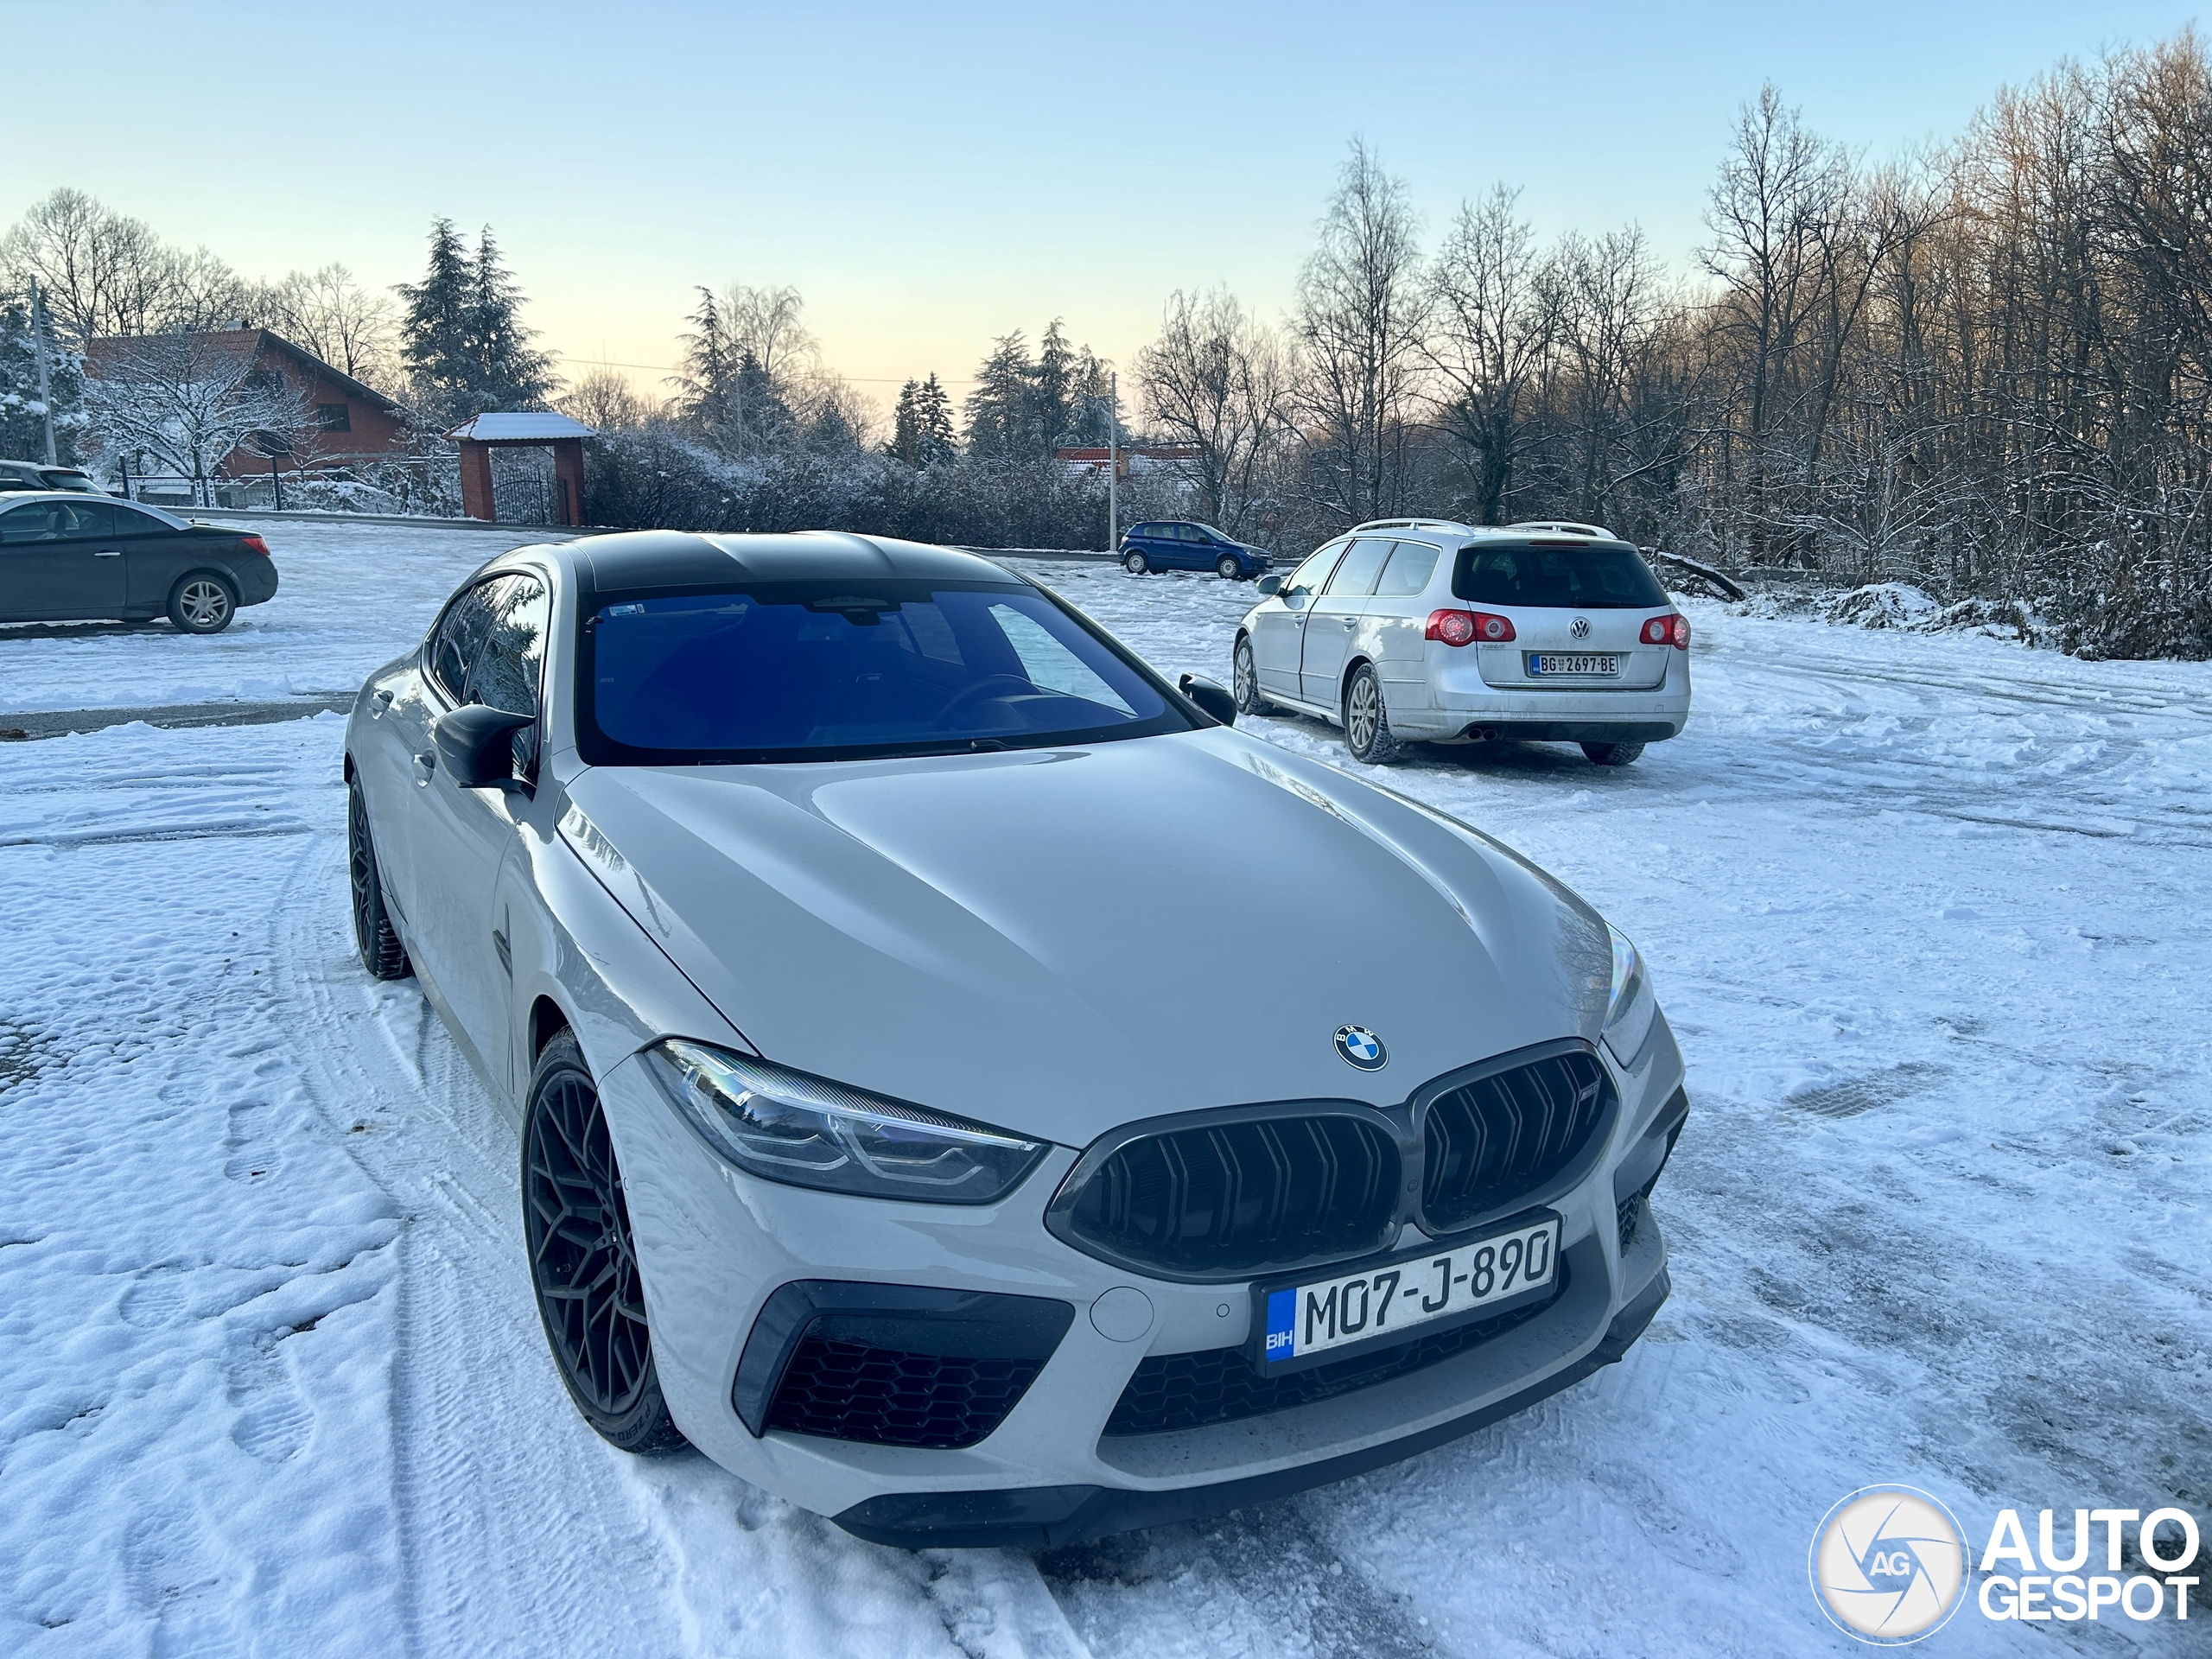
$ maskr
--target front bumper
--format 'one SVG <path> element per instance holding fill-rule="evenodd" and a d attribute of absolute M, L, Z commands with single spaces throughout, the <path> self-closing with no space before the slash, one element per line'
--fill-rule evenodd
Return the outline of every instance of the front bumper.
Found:
<path fill-rule="evenodd" d="M 865 1537 L 903 1544 L 1055 1544 L 1222 1510 L 1399 1460 L 1513 1414 L 1620 1357 L 1667 1295 L 1664 1240 L 1647 1219 L 1622 1251 L 1616 1178 L 1630 1176 L 1639 1140 L 1681 1084 L 1681 1057 L 1662 1023 L 1632 1071 L 1607 1058 L 1623 1104 L 1607 1148 L 1585 1180 L 1550 1206 L 1562 1216 L 1567 1287 L 1540 1315 L 1427 1368 L 1305 1405 L 1185 1430 L 1109 1437 L 1103 1432 L 1133 1374 L 1147 1356 L 1202 1352 L 1243 1344 L 1252 1314 L 1247 1286 L 1168 1282 L 1094 1260 L 1046 1232 L 1042 1212 L 1076 1157 L 1062 1147 L 1000 1205 L 967 1209 L 854 1198 L 756 1181 L 706 1150 L 633 1058 L 609 1070 L 600 1088 L 622 1166 L 661 1382 L 677 1423 L 700 1450 L 733 1472 Z M 1058 1300 L 1071 1309 L 1065 1336 L 1002 1422 L 974 1446 L 925 1449 L 748 1427 L 733 1396 L 749 1338 L 776 1293 L 799 1281 L 902 1286 Z M 1128 1319 L 1133 1294 L 1150 1318 Z"/>

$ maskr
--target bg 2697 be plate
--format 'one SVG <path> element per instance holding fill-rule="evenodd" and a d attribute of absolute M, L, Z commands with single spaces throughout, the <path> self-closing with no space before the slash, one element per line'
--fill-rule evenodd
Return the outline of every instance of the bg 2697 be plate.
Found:
<path fill-rule="evenodd" d="M 1263 1373 L 1304 1368 L 1294 1363 L 1354 1346 L 1367 1347 L 1407 1339 L 1476 1311 L 1496 1313 L 1548 1293 L 1556 1283 L 1561 1222 L 1556 1213 L 1543 1212 L 1481 1238 L 1345 1275 L 1255 1287 L 1260 1368 Z"/>

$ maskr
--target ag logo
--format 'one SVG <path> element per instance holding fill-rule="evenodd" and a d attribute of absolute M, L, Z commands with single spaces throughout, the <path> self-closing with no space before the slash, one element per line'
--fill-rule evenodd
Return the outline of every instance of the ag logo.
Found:
<path fill-rule="evenodd" d="M 1570 632 L 1575 639 L 1586 639 L 1591 632 L 1591 624 L 1586 617 L 1578 616 L 1572 620 Z"/>
<path fill-rule="evenodd" d="M 1880 1645 L 1910 1644 L 1942 1627 L 1963 1599 L 1970 1574 L 1970 1549 L 1956 1519 L 1939 1501 L 1915 1488 L 1881 1485 L 1855 1491 L 1830 1510 L 1815 1533 L 1808 1564 L 1813 1587 L 1825 1613 L 1839 1628 L 1862 1642 Z"/>
<path fill-rule="evenodd" d="M 1337 1029 L 1334 1039 L 1336 1047 L 1341 1057 L 1356 1068 L 1364 1071 L 1379 1070 L 1387 1064 L 1387 1052 L 1380 1040 L 1363 1027 L 1347 1024 Z"/>

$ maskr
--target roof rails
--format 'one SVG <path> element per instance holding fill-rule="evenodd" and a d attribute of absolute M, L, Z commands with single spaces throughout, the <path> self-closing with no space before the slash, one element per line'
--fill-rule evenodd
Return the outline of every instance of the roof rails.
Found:
<path fill-rule="evenodd" d="M 1386 528 L 1414 528 L 1461 531 L 1468 527 L 1458 522 L 1435 518 L 1401 518 L 1365 522 L 1353 526 L 1353 533 Z"/>
<path fill-rule="evenodd" d="M 1500 527 L 1503 531 L 1566 534 L 1599 539 L 1617 540 L 1621 539 L 1608 529 L 1583 523 L 1563 521 L 1523 521 Z"/>

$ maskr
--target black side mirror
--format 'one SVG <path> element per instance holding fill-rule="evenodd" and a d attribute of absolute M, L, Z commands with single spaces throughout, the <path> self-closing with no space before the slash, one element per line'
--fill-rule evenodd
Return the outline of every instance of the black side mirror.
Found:
<path fill-rule="evenodd" d="M 1271 597 L 1277 594 L 1282 587 L 1281 578 L 1274 575 L 1268 575 L 1261 577 L 1255 584 L 1255 590 L 1262 597 Z"/>
<path fill-rule="evenodd" d="M 1235 699 L 1228 690 L 1209 678 L 1185 672 L 1179 678 L 1179 690 L 1203 712 L 1222 725 L 1234 726 L 1236 711 Z"/>
<path fill-rule="evenodd" d="M 515 734 L 534 724 L 535 718 L 475 703 L 451 711 L 433 723 L 432 736 L 444 767 L 457 784 L 467 788 L 524 788 L 516 778 Z"/>

